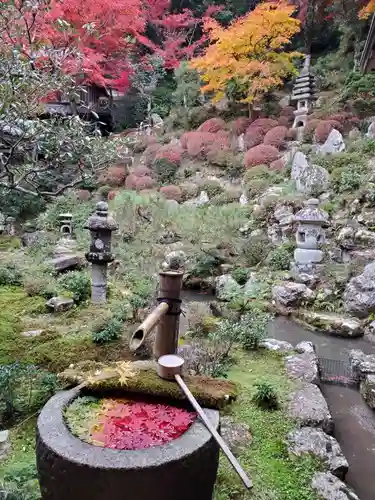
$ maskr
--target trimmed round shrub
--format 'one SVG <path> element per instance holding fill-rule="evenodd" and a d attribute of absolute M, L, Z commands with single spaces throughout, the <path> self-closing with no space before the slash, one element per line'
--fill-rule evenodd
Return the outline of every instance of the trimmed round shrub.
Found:
<path fill-rule="evenodd" d="M 251 124 L 251 119 L 247 117 L 239 117 L 232 123 L 231 128 L 232 133 L 239 136 L 240 135 L 245 133 L 248 128 Z"/>
<path fill-rule="evenodd" d="M 244 164 L 246 168 L 251 168 L 255 166 L 264 164 L 269 165 L 279 157 L 279 151 L 275 147 L 267 145 L 262 144 L 255 147 L 246 152 L 244 159 Z"/>
<path fill-rule="evenodd" d="M 178 168 L 177 164 L 165 158 L 157 158 L 154 162 L 153 166 L 153 170 L 158 179 L 162 183 L 169 183 L 173 181 L 176 175 Z"/>
<path fill-rule="evenodd" d="M 194 183 L 190 182 L 185 182 L 178 185 L 181 191 L 181 197 L 182 201 L 186 201 L 190 199 L 194 198 L 198 195 L 199 189 L 198 185 Z"/>
<path fill-rule="evenodd" d="M 276 120 L 265 118 L 259 118 L 252 123 L 247 129 L 244 137 L 244 141 L 246 149 L 250 149 L 262 143 L 265 136 L 268 131 L 277 126 L 278 126 L 278 122 Z"/>
<path fill-rule="evenodd" d="M 82 190 L 78 190 L 76 193 L 77 199 L 80 201 L 87 201 L 91 199 L 91 195 L 90 191 L 83 189 Z"/>
<path fill-rule="evenodd" d="M 284 169 L 285 165 L 284 159 L 280 158 L 274 161 L 270 164 L 270 169 L 276 171 L 280 171 Z"/>
<path fill-rule="evenodd" d="M 205 159 L 209 151 L 213 154 L 214 151 L 219 151 L 229 147 L 229 138 L 227 132 L 220 132 L 216 134 L 199 132 L 189 132 L 182 135 L 181 141 L 182 147 L 186 148 L 189 157 Z"/>
<path fill-rule="evenodd" d="M 107 197 L 108 201 L 114 200 L 113 199 L 117 196 L 118 192 L 116 191 L 110 191 L 108 194 L 108 199 Z"/>
<path fill-rule="evenodd" d="M 125 187 L 128 189 L 132 189 L 132 190 L 136 189 L 136 185 L 138 180 L 139 180 L 139 177 L 135 176 L 134 174 L 130 174 L 126 179 L 125 183 Z"/>
<path fill-rule="evenodd" d="M 107 184 L 113 187 L 118 187 L 123 185 L 126 177 L 127 172 L 125 167 L 123 166 L 113 166 L 108 168 L 106 172 L 104 174 L 104 179 L 105 179 L 103 183 Z"/>
<path fill-rule="evenodd" d="M 246 171 L 243 178 L 244 182 L 247 183 L 251 181 L 256 178 L 260 178 L 267 179 L 271 177 L 272 173 L 267 165 L 257 165 L 247 170 Z"/>
<path fill-rule="evenodd" d="M 340 123 L 336 121 L 332 120 L 322 120 L 317 126 L 315 130 L 315 134 L 314 135 L 316 142 L 320 143 L 324 143 L 327 139 L 330 133 L 334 128 L 340 131 L 344 131 Z"/>
<path fill-rule="evenodd" d="M 201 187 L 202 190 L 207 192 L 209 198 L 213 197 L 223 192 L 224 188 L 220 185 L 220 183 L 214 180 L 207 180 Z"/>
<path fill-rule="evenodd" d="M 150 168 L 147 167 L 142 165 L 140 165 L 133 168 L 130 173 L 131 175 L 135 175 L 137 177 L 149 176 L 151 175 L 151 171 Z"/>
<path fill-rule="evenodd" d="M 280 117 L 285 117 L 289 118 L 293 120 L 294 118 L 294 114 L 295 108 L 292 106 L 286 106 L 284 107 L 283 107 L 280 113 Z"/>
<path fill-rule="evenodd" d="M 265 145 L 269 145 L 279 149 L 284 145 L 288 130 L 285 126 L 277 126 L 267 132 L 264 138 L 263 142 Z"/>
<path fill-rule="evenodd" d="M 107 185 L 106 185 L 99 187 L 98 191 L 97 191 L 101 198 L 101 199 L 105 200 L 109 200 L 108 199 L 109 194 L 112 190 L 111 186 Z"/>
<path fill-rule="evenodd" d="M 283 126 L 289 128 L 291 124 L 292 126 L 292 122 L 288 117 L 284 116 L 281 116 L 278 120 L 278 124 L 279 126 Z"/>
<path fill-rule="evenodd" d="M 221 130 L 225 129 L 226 124 L 225 123 L 221 118 L 212 118 L 208 120 L 207 120 L 199 126 L 198 131 L 201 132 L 217 133 Z"/>
<path fill-rule="evenodd" d="M 144 152 L 144 155 L 143 155 L 146 166 L 151 167 L 155 159 L 156 155 L 159 150 L 161 146 L 158 144 L 150 144 L 152 145 L 148 146 Z"/>
<path fill-rule="evenodd" d="M 245 192 L 248 198 L 252 198 L 257 196 L 264 192 L 272 183 L 272 181 L 269 177 L 268 179 L 264 178 L 256 178 L 249 182 L 250 183 L 245 184 Z"/>
<path fill-rule="evenodd" d="M 139 191 L 139 194 L 143 196 L 148 196 L 157 194 L 157 191 L 153 189 L 146 189 Z"/>
<path fill-rule="evenodd" d="M 155 160 L 164 159 L 178 166 L 180 166 L 181 162 L 182 150 L 180 146 L 176 145 L 167 144 L 159 148 L 155 156 Z"/>
<path fill-rule="evenodd" d="M 139 178 L 138 177 L 135 187 L 136 191 L 147 190 L 154 188 L 157 184 L 156 180 L 151 177 L 146 175 Z"/>
<path fill-rule="evenodd" d="M 344 132 L 349 132 L 352 128 L 356 127 L 359 128 L 360 124 L 360 119 L 352 113 L 346 112 L 341 112 L 329 116 L 326 120 L 332 120 L 340 123 L 343 128 Z"/>
<path fill-rule="evenodd" d="M 323 120 L 321 120 L 317 118 L 309 118 L 305 127 L 303 131 L 304 140 L 309 142 L 313 139 L 315 131 L 317 127 L 321 122 Z"/>
<path fill-rule="evenodd" d="M 266 260 L 266 264 L 271 270 L 276 271 L 283 271 L 289 269 L 290 263 L 293 258 L 293 251 L 291 246 L 280 245 L 279 247 L 272 249 L 268 255 Z"/>
<path fill-rule="evenodd" d="M 238 202 L 240 197 L 236 191 L 232 190 L 228 191 L 225 191 L 221 193 L 216 195 L 210 200 L 211 204 L 218 205 L 223 205 Z"/>
<path fill-rule="evenodd" d="M 166 199 L 180 201 L 182 196 L 181 190 L 178 186 L 172 185 L 168 185 L 170 186 L 165 186 L 160 189 L 160 192 Z"/>
<path fill-rule="evenodd" d="M 261 128 L 263 129 L 265 133 L 277 126 L 277 121 L 273 119 L 269 118 L 258 118 L 249 126 L 252 127 L 257 128 Z"/>
<path fill-rule="evenodd" d="M 296 140 L 297 138 L 297 132 L 298 132 L 296 128 L 289 128 L 287 134 L 286 139 L 289 140 Z"/>

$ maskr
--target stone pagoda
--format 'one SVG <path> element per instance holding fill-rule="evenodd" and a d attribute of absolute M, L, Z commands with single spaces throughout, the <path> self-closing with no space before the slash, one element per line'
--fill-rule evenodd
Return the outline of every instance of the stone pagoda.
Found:
<path fill-rule="evenodd" d="M 314 276 L 317 270 L 317 266 L 323 262 L 324 254 L 322 247 L 325 243 L 325 228 L 328 224 L 328 214 L 319 208 L 319 199 L 310 199 L 305 203 L 305 207 L 295 215 L 295 219 L 298 223 L 296 235 L 296 241 L 297 247 L 294 252 L 294 261 L 291 266 L 291 270 L 296 276 L 307 275 Z"/>
<path fill-rule="evenodd" d="M 294 112 L 295 118 L 293 128 L 305 127 L 307 122 L 307 118 L 316 99 L 315 90 L 315 78 L 310 71 L 310 60 L 311 56 L 307 54 L 304 66 L 300 74 L 296 79 L 293 89 L 291 100 L 297 104 L 297 108 Z"/>

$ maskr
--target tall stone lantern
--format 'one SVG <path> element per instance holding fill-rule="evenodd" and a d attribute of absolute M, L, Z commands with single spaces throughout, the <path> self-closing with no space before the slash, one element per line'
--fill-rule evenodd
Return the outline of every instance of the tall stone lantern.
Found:
<path fill-rule="evenodd" d="M 305 207 L 295 215 L 295 219 L 298 223 L 296 238 L 297 247 L 294 253 L 294 262 L 292 266 L 296 272 L 308 273 L 310 274 L 316 269 L 316 265 L 321 263 L 324 257 L 324 253 L 320 248 L 325 242 L 325 228 L 328 223 L 328 214 L 319 208 L 319 199 L 310 199 L 305 203 Z"/>
<path fill-rule="evenodd" d="M 295 118 L 293 128 L 298 128 L 305 127 L 308 119 L 309 114 L 316 98 L 315 83 L 315 79 L 310 70 L 310 62 L 311 56 L 307 54 L 304 66 L 296 80 L 294 86 L 291 100 L 295 102 L 298 108 L 294 112 Z"/>
<path fill-rule="evenodd" d="M 89 230 L 91 235 L 90 251 L 85 254 L 86 259 L 92 264 L 92 303 L 97 304 L 105 303 L 107 299 L 107 272 L 108 264 L 115 259 L 111 251 L 111 246 L 112 232 L 118 229 L 118 225 L 114 219 L 108 213 L 108 204 L 102 201 L 97 203 L 96 208 L 96 212 L 90 217 L 86 223 L 85 228 Z"/>

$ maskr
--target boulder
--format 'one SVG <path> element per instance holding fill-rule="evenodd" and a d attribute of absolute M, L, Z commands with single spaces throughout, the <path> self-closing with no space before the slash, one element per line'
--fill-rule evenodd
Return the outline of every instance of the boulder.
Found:
<path fill-rule="evenodd" d="M 361 318 L 365 318 L 375 311 L 375 262 L 374 262 L 367 265 L 364 270 L 363 273 L 358 276 L 352 278 L 347 285 L 344 294 L 344 304 L 347 311 L 356 316 Z"/>
<path fill-rule="evenodd" d="M 307 302 L 313 298 L 314 292 L 309 288 L 305 285 L 301 283 L 288 282 L 284 282 L 279 285 L 274 286 L 272 290 L 272 297 L 276 304 L 277 305 L 281 305 L 282 307 L 293 308 L 299 307 L 303 303 Z"/>
<path fill-rule="evenodd" d="M 371 409 L 375 410 L 375 374 L 367 374 L 364 379 L 360 384 L 360 392 L 363 398 Z"/>
<path fill-rule="evenodd" d="M 1 460 L 5 459 L 8 455 L 11 449 L 11 445 L 9 437 L 9 431 L 7 430 L 3 430 L 1 431 L 0 432 L 0 460 Z"/>
<path fill-rule="evenodd" d="M 349 251 L 358 248 L 370 248 L 375 246 L 375 233 L 365 229 L 348 226 L 341 229 L 338 234 L 336 240 L 340 247 L 344 249 Z"/>
<path fill-rule="evenodd" d="M 375 121 L 371 122 L 366 133 L 366 137 L 370 139 L 371 139 L 375 138 Z"/>
<path fill-rule="evenodd" d="M 220 433 L 225 442 L 231 450 L 235 455 L 239 454 L 242 450 L 250 445 L 252 441 L 252 436 L 249 428 L 246 424 L 237 422 L 232 418 L 228 416 L 223 416 L 220 421 Z"/>
<path fill-rule="evenodd" d="M 353 490 L 342 481 L 329 472 L 325 473 L 320 472 L 315 474 L 312 481 L 311 486 L 317 493 L 322 500 L 359 500 L 358 496 L 354 492 Z"/>
<path fill-rule="evenodd" d="M 258 280 L 256 274 L 257 273 L 251 273 L 250 276 L 245 284 L 243 288 L 244 294 L 247 298 L 257 298 L 258 294 L 262 287 L 262 285 Z"/>
<path fill-rule="evenodd" d="M 332 129 L 325 143 L 320 147 L 320 153 L 324 155 L 327 154 L 336 154 L 342 152 L 346 149 L 345 143 L 342 134 L 338 130 Z"/>
<path fill-rule="evenodd" d="M 224 274 L 215 278 L 215 293 L 218 300 L 230 300 L 237 295 L 241 293 L 242 288 L 234 279 L 230 274 Z"/>
<path fill-rule="evenodd" d="M 306 352 L 300 354 L 292 355 L 285 358 L 285 365 L 287 374 L 291 377 L 297 379 L 313 384 L 319 384 L 319 370 L 317 357 L 314 351 L 313 353 Z"/>
<path fill-rule="evenodd" d="M 291 394 L 288 406 L 288 412 L 291 418 L 295 419 L 299 423 L 300 427 L 311 427 L 320 428 L 328 434 L 333 434 L 334 424 L 326 402 L 320 390 L 315 384 L 307 383 L 300 389 Z"/>
<path fill-rule="evenodd" d="M 319 195 L 328 189 L 330 177 L 328 171 L 322 167 L 314 165 L 309 165 L 306 157 L 302 152 L 297 152 L 294 157 L 291 174 L 291 178 L 295 183 L 297 191 L 307 195 Z"/>
<path fill-rule="evenodd" d="M 364 332 L 364 328 L 361 321 L 356 318 L 343 316 L 339 314 L 328 312 L 305 310 L 299 310 L 299 317 L 304 321 L 315 328 L 331 335 L 347 338 L 353 338 L 363 336 Z"/>
<path fill-rule="evenodd" d="M 360 350 L 354 349 L 349 351 L 349 360 L 350 364 L 353 374 L 353 378 L 357 381 L 363 381 L 367 375 L 371 374 L 375 374 L 375 355 L 373 354 L 368 355 Z"/>
<path fill-rule="evenodd" d="M 308 454 L 313 456 L 323 461 L 328 471 L 340 479 L 344 480 L 349 467 L 348 463 L 337 440 L 333 437 L 328 435 L 318 428 L 314 428 L 304 427 L 290 432 L 288 436 L 288 449 L 289 453 L 296 456 L 300 456 Z"/>
<path fill-rule="evenodd" d="M 39 336 L 43 334 L 44 330 L 38 329 L 40 330 L 35 330 L 25 331 L 20 334 L 24 337 L 35 337 Z"/>
<path fill-rule="evenodd" d="M 22 245 L 25 247 L 32 247 L 43 244 L 44 241 L 49 238 L 49 234 L 45 231 L 34 231 L 36 232 L 31 232 L 23 234 L 21 238 Z"/>
<path fill-rule="evenodd" d="M 50 264 L 54 267 L 55 272 L 61 272 L 69 270 L 73 270 L 82 267 L 85 263 L 84 259 L 78 255 L 74 254 L 65 254 L 67 255 L 62 255 L 54 258 L 50 260 Z"/>
<path fill-rule="evenodd" d="M 293 345 L 288 342 L 271 338 L 267 338 L 260 342 L 260 347 L 266 349 L 270 351 L 276 352 L 285 353 L 289 352 L 293 350 Z"/>
<path fill-rule="evenodd" d="M 73 307 L 74 303 L 73 299 L 64 297 L 53 297 L 47 301 L 46 306 L 54 310 L 54 312 L 63 312 L 67 311 Z"/>
<path fill-rule="evenodd" d="M 298 353 L 300 354 L 305 353 L 315 353 L 315 347 L 313 343 L 309 341 L 302 341 L 295 346 L 294 350 Z"/>
<path fill-rule="evenodd" d="M 239 201 L 240 205 L 245 206 L 243 205 L 247 205 L 249 201 L 247 196 L 243 193 L 244 194 L 241 194 Z"/>

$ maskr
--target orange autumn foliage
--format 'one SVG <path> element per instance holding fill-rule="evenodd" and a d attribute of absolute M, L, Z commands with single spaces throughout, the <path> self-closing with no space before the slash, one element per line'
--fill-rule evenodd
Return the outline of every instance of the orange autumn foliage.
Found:
<path fill-rule="evenodd" d="M 205 85 L 202 90 L 214 94 L 213 100 L 217 102 L 225 96 L 229 85 L 233 84 L 242 91 L 239 101 L 252 103 L 265 93 L 282 84 L 284 78 L 296 72 L 292 59 L 300 53 L 284 51 L 285 47 L 300 29 L 300 21 L 292 17 L 295 8 L 283 0 L 278 2 L 267 2 L 259 5 L 247 15 L 234 21 L 227 29 L 212 19 L 206 21 L 204 26 L 211 43 L 203 56 L 193 59 L 189 65 L 199 72 Z"/>

